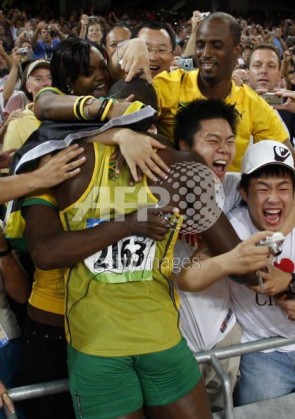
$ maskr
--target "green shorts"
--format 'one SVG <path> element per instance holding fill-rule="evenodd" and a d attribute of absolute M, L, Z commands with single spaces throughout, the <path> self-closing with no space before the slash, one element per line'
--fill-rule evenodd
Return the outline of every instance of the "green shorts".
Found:
<path fill-rule="evenodd" d="M 77 418 L 98 419 L 116 418 L 139 410 L 143 405 L 152 406 L 167 405 L 176 401 L 191 391 L 201 379 L 201 374 L 197 362 L 188 347 L 186 342 L 183 338 L 178 345 L 164 351 L 142 355 L 110 358 L 90 356 L 77 351 L 68 345 L 69 385 Z"/>

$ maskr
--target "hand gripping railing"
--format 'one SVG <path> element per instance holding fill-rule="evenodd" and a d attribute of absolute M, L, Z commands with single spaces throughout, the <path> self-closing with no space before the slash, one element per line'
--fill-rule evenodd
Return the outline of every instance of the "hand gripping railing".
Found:
<path fill-rule="evenodd" d="M 295 337 L 288 339 L 277 337 L 270 338 L 242 344 L 238 344 L 227 347 L 214 349 L 208 351 L 200 352 L 196 357 L 199 363 L 210 362 L 216 373 L 222 382 L 224 401 L 224 419 L 234 419 L 233 409 L 232 392 L 228 375 L 220 363 L 219 360 L 254 352 L 281 347 L 286 345 L 295 344 Z M 62 380 L 59 380 L 9 389 L 8 392 L 13 401 L 17 401 L 59 393 L 63 392 L 68 390 L 68 382 L 66 378 Z"/>

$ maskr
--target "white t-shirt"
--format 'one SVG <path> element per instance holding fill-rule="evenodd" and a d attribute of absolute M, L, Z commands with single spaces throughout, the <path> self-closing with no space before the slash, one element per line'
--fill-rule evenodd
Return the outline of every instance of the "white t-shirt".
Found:
<path fill-rule="evenodd" d="M 221 279 L 203 291 L 194 293 L 179 291 L 181 301 L 180 310 L 180 326 L 182 333 L 186 339 L 191 350 L 195 354 L 201 350 L 207 350 L 212 348 L 228 334 L 236 323 L 236 318 L 230 303 L 230 297 L 228 284 L 225 279 Z M 225 200 L 223 210 L 226 214 L 235 206 L 240 202 L 241 198 L 238 190 L 238 186 L 240 181 L 240 174 L 235 172 L 228 172 L 224 180 L 223 185 Z M 188 244 L 185 235 L 182 239 L 177 241 L 174 251 L 174 257 L 180 263 L 175 267 L 177 273 L 181 267 L 181 262 L 186 258 L 190 258 L 196 248 Z"/>
<path fill-rule="evenodd" d="M 295 337 L 295 323 L 288 319 L 288 315 L 275 303 L 275 298 L 264 294 L 256 293 L 244 285 L 239 284 L 231 280 L 228 280 L 234 309 L 238 321 L 244 330 L 242 337 L 242 342 L 248 342 L 265 338 L 276 336 L 291 338 Z M 230 220 L 237 233 L 243 241 L 258 231 L 251 221 L 248 210 L 245 206 L 244 208 L 234 209 L 229 216 Z M 274 259 L 274 263 L 284 265 L 293 266 L 293 273 L 295 270 L 295 228 L 286 237 L 282 249 L 282 253 Z M 295 345 L 288 345 L 274 350 L 287 352 L 295 350 Z"/>

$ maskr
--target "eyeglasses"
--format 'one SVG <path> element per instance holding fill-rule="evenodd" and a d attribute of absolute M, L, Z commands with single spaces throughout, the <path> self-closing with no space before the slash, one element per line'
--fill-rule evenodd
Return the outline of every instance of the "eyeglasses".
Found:
<path fill-rule="evenodd" d="M 173 52 L 172 50 L 168 50 L 160 48 L 160 49 L 153 48 L 147 47 L 149 53 L 153 53 L 161 55 L 169 54 Z"/>

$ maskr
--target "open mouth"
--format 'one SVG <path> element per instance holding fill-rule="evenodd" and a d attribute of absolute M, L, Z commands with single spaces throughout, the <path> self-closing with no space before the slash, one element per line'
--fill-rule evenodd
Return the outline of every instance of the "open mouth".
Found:
<path fill-rule="evenodd" d="M 202 68 L 205 70 L 210 70 L 214 67 L 215 63 L 213 62 L 206 61 L 202 61 L 201 64 Z"/>
<path fill-rule="evenodd" d="M 152 74 L 160 71 L 160 66 L 154 65 L 150 65 L 150 70 Z"/>
<path fill-rule="evenodd" d="M 269 225 L 276 225 L 280 222 L 282 214 L 282 210 L 280 209 L 265 209 L 263 212 L 264 216 L 266 220 Z"/>
<path fill-rule="evenodd" d="M 215 173 L 219 178 L 223 178 L 226 172 L 226 170 L 228 162 L 220 159 L 213 162 L 212 168 Z"/>
<path fill-rule="evenodd" d="M 97 97 L 106 95 L 107 93 L 107 87 L 105 83 L 104 82 L 100 84 L 94 88 L 92 94 L 93 92 L 93 96 Z"/>

